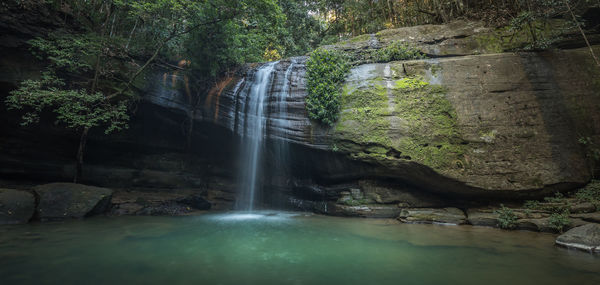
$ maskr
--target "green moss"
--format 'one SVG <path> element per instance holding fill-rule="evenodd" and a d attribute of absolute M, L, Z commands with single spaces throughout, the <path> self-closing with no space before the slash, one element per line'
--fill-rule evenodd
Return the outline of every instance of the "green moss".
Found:
<path fill-rule="evenodd" d="M 407 78 L 403 78 L 395 82 L 396 88 L 407 91 L 423 88 L 429 85 L 429 83 L 421 80 L 417 78 L 413 78 L 409 77 Z"/>
<path fill-rule="evenodd" d="M 398 60 L 403 60 L 422 59 L 426 57 L 422 52 L 413 47 L 412 47 L 401 41 L 393 41 L 383 48 L 373 51 L 371 57 L 374 61 L 379 62 L 388 62 Z"/>
<path fill-rule="evenodd" d="M 340 136 L 359 144 L 376 144 L 384 146 L 389 146 L 391 142 L 387 132 L 390 126 L 387 116 L 389 115 L 387 96 L 387 90 L 380 85 L 373 83 L 357 89 L 348 85 L 344 86 L 342 94 L 342 105 L 344 110 L 340 116 L 340 122 L 336 127 L 336 131 Z"/>
<path fill-rule="evenodd" d="M 423 81 L 420 77 L 407 77 L 394 82 L 391 88 L 386 88 L 384 79 L 370 80 L 364 85 L 357 87 L 348 83 L 343 89 L 342 96 L 342 111 L 339 122 L 336 126 L 336 146 L 356 159 L 361 159 L 381 161 L 406 160 L 413 160 L 438 170 L 451 169 L 462 169 L 466 167 L 463 158 L 465 147 L 461 142 L 457 125 L 456 112 L 450 103 L 445 97 L 446 90 L 440 86 Z M 391 138 L 389 132 L 391 125 L 389 118 L 392 115 L 402 120 L 402 124 L 406 127 L 406 131 L 399 137 Z M 390 110 L 390 95 L 394 101 L 394 109 Z"/>
<path fill-rule="evenodd" d="M 416 77 L 411 78 L 405 78 L 397 81 L 395 90 L 396 116 L 405 119 L 409 128 L 408 135 L 396 141 L 393 146 L 404 155 L 435 169 L 450 168 L 462 169 L 465 165 L 462 158 L 465 151 L 460 139 L 457 123 L 456 113 L 452 105 L 445 97 L 446 90 L 440 86 L 427 83 Z"/>
<path fill-rule="evenodd" d="M 350 199 L 343 202 L 343 203 L 348 206 L 357 206 L 366 204 L 370 201 L 366 199 Z"/>
<path fill-rule="evenodd" d="M 370 39 L 370 35 L 368 34 L 364 34 L 352 38 L 347 41 L 348 42 L 353 43 L 367 41 Z"/>
<path fill-rule="evenodd" d="M 540 21 L 534 21 L 531 27 L 535 30 L 537 42 L 534 43 L 528 26 L 523 27 L 509 26 L 495 29 L 487 33 L 477 35 L 474 37 L 478 48 L 482 53 L 498 53 L 506 51 L 522 50 L 545 49 L 549 48 L 569 27 L 564 20 L 557 19 L 553 19 L 544 22 Z"/>
<path fill-rule="evenodd" d="M 441 68 L 440 64 L 431 64 L 430 69 L 431 73 L 433 76 L 437 76 L 438 72 L 441 71 L 442 68 Z"/>

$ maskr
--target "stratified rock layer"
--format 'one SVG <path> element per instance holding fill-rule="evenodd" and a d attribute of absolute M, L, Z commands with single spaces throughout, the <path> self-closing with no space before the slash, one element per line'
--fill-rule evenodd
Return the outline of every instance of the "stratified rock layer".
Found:
<path fill-rule="evenodd" d="M 465 214 L 462 210 L 455 208 L 408 208 L 401 211 L 398 219 L 403 222 L 408 223 L 428 223 L 451 224 L 458 225 L 462 224 L 466 224 L 466 218 Z"/>

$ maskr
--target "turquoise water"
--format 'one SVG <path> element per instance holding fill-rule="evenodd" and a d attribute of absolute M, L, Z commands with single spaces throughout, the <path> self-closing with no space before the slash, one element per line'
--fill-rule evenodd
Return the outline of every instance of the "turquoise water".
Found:
<path fill-rule="evenodd" d="M 400 224 L 393 220 L 381 220 L 341 218 L 295 213 L 262 212 L 255 214 L 214 214 L 180 217 L 98 217 L 80 221 L 0 227 L 0 284 L 284 284 L 577 284 L 600 284 L 600 258 L 581 252 L 553 247 L 554 235 L 526 232 L 512 232 L 493 229 L 463 226 L 412 225 Z"/>

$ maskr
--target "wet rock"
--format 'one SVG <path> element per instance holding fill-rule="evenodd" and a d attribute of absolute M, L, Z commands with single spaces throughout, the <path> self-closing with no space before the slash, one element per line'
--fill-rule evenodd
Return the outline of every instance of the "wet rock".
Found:
<path fill-rule="evenodd" d="M 402 210 L 398 218 L 401 221 L 407 223 L 429 223 L 452 224 L 458 225 L 462 224 L 466 224 L 467 220 L 464 212 L 457 208 L 411 208 L 407 209 L 402 209 Z"/>
<path fill-rule="evenodd" d="M 588 224 L 586 225 L 580 226 L 572 229 L 561 235 L 556 239 L 556 244 L 561 246 L 583 250 L 591 252 L 600 252 L 600 224 Z"/>
<path fill-rule="evenodd" d="M 577 218 L 581 219 L 585 221 L 596 223 L 600 223 L 600 212 L 593 212 L 595 213 L 576 214 L 571 215 L 572 218 Z"/>
<path fill-rule="evenodd" d="M 33 195 L 30 192 L 8 189 L 0 189 L 0 225 L 5 224 L 14 224 L 27 223 L 33 215 L 35 210 L 35 200 Z"/>
<path fill-rule="evenodd" d="M 422 193 L 421 190 L 413 188 L 403 185 L 386 183 L 370 180 L 359 180 L 359 185 L 365 194 L 365 197 L 381 204 L 401 204 L 405 207 L 437 207 L 442 206 L 446 203 L 433 195 Z"/>
<path fill-rule="evenodd" d="M 349 189 L 349 190 L 353 199 L 359 200 L 364 198 L 364 195 L 360 189 L 354 188 Z"/>
<path fill-rule="evenodd" d="M 494 209 L 486 208 L 482 209 L 469 209 L 466 211 L 467 215 L 467 220 L 470 225 L 478 226 L 497 227 L 499 223 L 498 218 L 498 214 L 494 213 Z"/>
<path fill-rule="evenodd" d="M 353 198 L 350 192 L 346 191 L 342 191 L 341 193 L 340 191 L 340 197 L 337 201 L 337 203 L 343 204 L 348 203 L 353 200 Z"/>
<path fill-rule="evenodd" d="M 136 212 L 136 215 L 141 215 L 162 216 L 177 216 L 184 215 L 190 213 L 194 211 L 190 206 L 180 204 L 174 201 L 170 201 L 155 205 L 147 206 L 140 210 Z"/>
<path fill-rule="evenodd" d="M 200 210 L 209 210 L 211 207 L 211 203 L 204 199 L 201 195 L 196 194 L 187 197 L 176 200 L 177 203 L 189 206 L 195 209 Z"/>
<path fill-rule="evenodd" d="M 134 215 L 143 208 L 144 208 L 144 206 L 137 203 L 121 203 L 113 206 L 110 213 L 111 215 L 115 215 L 119 216 L 124 215 Z"/>
<path fill-rule="evenodd" d="M 81 218 L 106 212 L 110 205 L 113 191 L 110 189 L 71 183 L 52 183 L 38 186 L 34 188 L 35 193 L 39 196 L 39 204 L 37 210 L 37 214 L 42 221 L 69 218 Z"/>
<path fill-rule="evenodd" d="M 583 213 L 591 213 L 596 211 L 597 209 L 595 204 L 589 202 L 585 202 L 583 203 L 578 203 L 570 206 L 569 211 L 574 214 Z"/>
<path fill-rule="evenodd" d="M 401 209 L 394 205 L 369 204 L 359 205 L 354 206 L 348 205 L 334 204 L 334 209 L 330 212 L 335 215 L 354 217 L 377 218 L 395 218 L 400 214 Z"/>

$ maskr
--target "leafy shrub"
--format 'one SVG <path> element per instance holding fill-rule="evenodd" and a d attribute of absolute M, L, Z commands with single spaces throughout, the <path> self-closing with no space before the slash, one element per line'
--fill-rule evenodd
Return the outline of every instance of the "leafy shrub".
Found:
<path fill-rule="evenodd" d="M 366 199 L 350 199 L 345 201 L 344 200 L 344 204 L 348 206 L 356 206 L 363 205 L 368 203 L 368 200 Z"/>
<path fill-rule="evenodd" d="M 565 210 L 561 213 L 552 213 L 548 219 L 548 223 L 550 227 L 557 231 L 562 233 L 565 227 L 566 226 L 570 224 L 570 220 L 569 216 L 570 214 L 568 210 Z"/>
<path fill-rule="evenodd" d="M 525 208 L 535 210 L 540 209 L 540 202 L 535 200 L 527 200 L 529 201 L 525 201 L 524 205 L 523 205 Z"/>
<path fill-rule="evenodd" d="M 554 196 L 552 198 L 551 196 L 547 197 L 544 198 L 544 201 L 550 203 L 560 203 L 564 202 L 564 196 L 560 192 L 556 192 Z"/>
<path fill-rule="evenodd" d="M 346 56 L 340 52 L 323 49 L 317 49 L 310 54 L 310 58 L 306 61 L 307 73 L 307 81 L 308 95 L 306 98 L 306 106 L 310 118 L 318 121 L 324 124 L 333 125 L 337 120 L 339 116 L 340 106 L 340 86 L 350 68 L 348 61 Z"/>
<path fill-rule="evenodd" d="M 590 183 L 583 188 L 577 191 L 575 194 L 576 199 L 581 202 L 589 202 L 595 205 L 597 209 L 600 209 L 600 181 L 598 180 L 592 180 Z"/>
<path fill-rule="evenodd" d="M 505 207 L 502 203 L 500 209 L 495 211 L 496 214 L 498 214 L 499 227 L 505 229 L 511 229 L 515 227 L 516 225 L 517 217 L 513 211 L 512 209 Z"/>
<path fill-rule="evenodd" d="M 381 49 L 375 51 L 372 56 L 376 62 L 388 62 L 398 60 L 422 59 L 427 57 L 418 50 L 409 46 L 401 41 L 394 41 L 387 46 Z"/>

